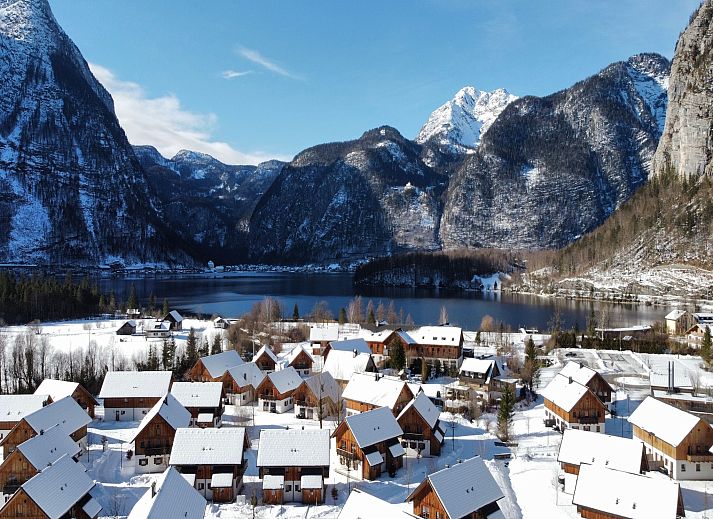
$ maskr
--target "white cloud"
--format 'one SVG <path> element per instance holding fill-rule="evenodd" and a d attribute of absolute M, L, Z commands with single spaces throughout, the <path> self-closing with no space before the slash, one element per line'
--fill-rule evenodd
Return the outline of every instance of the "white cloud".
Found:
<path fill-rule="evenodd" d="M 182 108 L 179 98 L 172 93 L 157 97 L 148 97 L 144 89 L 137 83 L 119 79 L 108 69 L 97 64 L 89 63 L 93 73 L 100 82 L 111 94 L 114 100 L 116 114 L 131 144 L 146 144 L 154 146 L 165 156 L 170 158 L 182 149 L 186 149 L 210 154 L 222 162 L 230 164 L 256 164 L 266 160 L 285 157 L 269 156 L 260 152 L 244 152 L 237 150 L 227 143 L 215 140 L 212 136 L 218 121 L 217 115 L 191 112 Z"/>
<path fill-rule="evenodd" d="M 228 80 L 236 78 L 245 76 L 253 73 L 253 70 L 241 71 L 237 71 L 230 69 L 222 72 L 221 77 Z"/>
<path fill-rule="evenodd" d="M 272 72 L 285 77 L 298 80 L 304 80 L 304 78 L 290 72 L 270 59 L 262 55 L 259 51 L 243 47 L 238 47 L 237 52 L 246 59 Z"/>

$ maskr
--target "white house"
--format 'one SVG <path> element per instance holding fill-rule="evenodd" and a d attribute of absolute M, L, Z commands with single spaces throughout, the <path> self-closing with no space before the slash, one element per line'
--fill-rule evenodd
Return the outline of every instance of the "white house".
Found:
<path fill-rule="evenodd" d="M 165 394 L 169 392 L 172 381 L 172 371 L 111 371 L 106 373 L 99 396 L 103 401 L 105 421 L 140 421 L 148 412 Z"/>
<path fill-rule="evenodd" d="M 350 351 L 332 350 L 329 354 L 324 364 L 322 372 L 329 372 L 341 388 L 345 388 L 354 373 L 375 372 L 377 371 L 376 365 L 370 353 L 355 353 Z"/>
<path fill-rule="evenodd" d="M 171 330 L 170 323 L 161 321 L 155 321 L 150 323 L 144 327 L 144 333 L 147 338 L 169 338 L 171 335 Z"/>
<path fill-rule="evenodd" d="M 302 385 L 303 380 L 293 368 L 290 367 L 282 370 L 269 373 L 257 389 L 258 397 L 258 407 L 264 411 L 279 413 L 283 413 L 292 410 L 294 406 L 294 392 Z"/>
<path fill-rule="evenodd" d="M 175 469 L 171 467 L 164 471 L 139 500 L 128 515 L 128 519 L 204 519 L 206 507 L 206 499 L 196 491 L 186 479 Z"/>
<path fill-rule="evenodd" d="M 266 376 L 255 363 L 246 363 L 230 368 L 227 372 L 227 396 L 229 404 L 240 406 L 254 402 L 256 398 L 256 391 L 259 386 Z"/>
<path fill-rule="evenodd" d="M 171 393 L 178 401 L 181 405 L 189 411 L 192 417 L 191 421 L 191 425 L 199 425 L 199 419 L 201 414 L 210 415 L 206 417 L 212 427 L 220 427 L 222 418 L 223 409 L 223 384 L 220 382 L 175 382 L 171 388 Z"/>

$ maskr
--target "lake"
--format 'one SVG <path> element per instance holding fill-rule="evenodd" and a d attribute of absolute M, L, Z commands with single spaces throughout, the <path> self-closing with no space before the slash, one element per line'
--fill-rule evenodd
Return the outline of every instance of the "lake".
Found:
<path fill-rule="evenodd" d="M 249 311 L 253 304 L 270 295 L 282 301 L 286 317 L 291 317 L 294 304 L 298 305 L 301 316 L 306 316 L 317 302 L 324 300 L 336 318 L 341 307 L 345 307 L 356 294 L 363 296 L 364 308 L 370 298 L 376 306 L 380 300 L 386 307 L 392 299 L 398 312 L 402 307 L 405 315 L 410 314 L 417 325 L 437 323 L 442 304 L 447 308 L 450 322 L 468 329 L 477 329 L 483 317 L 489 315 L 516 328 L 524 326 L 545 330 L 555 311 L 559 309 L 562 320 L 568 328 L 576 323 L 583 330 L 593 307 L 598 318 L 603 312 L 608 313 L 610 326 L 644 325 L 662 319 L 669 309 L 659 307 L 562 300 L 523 294 L 497 293 L 481 293 L 427 289 L 395 288 L 353 288 L 350 273 L 304 273 L 239 272 L 223 274 L 179 277 L 100 278 L 100 287 L 105 294 L 113 290 L 119 300 L 127 300 L 131 284 L 135 285 L 139 297 L 145 302 L 153 291 L 159 304 L 165 296 L 172 308 L 209 316 L 215 314 L 225 317 L 236 317 Z"/>

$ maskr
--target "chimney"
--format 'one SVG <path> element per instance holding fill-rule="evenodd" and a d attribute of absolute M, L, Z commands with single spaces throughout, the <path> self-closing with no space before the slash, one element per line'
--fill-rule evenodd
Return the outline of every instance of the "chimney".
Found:
<path fill-rule="evenodd" d="M 568 378 L 569 385 L 570 384 L 572 384 L 573 380 L 571 376 Z"/>
<path fill-rule="evenodd" d="M 151 492 L 152 497 L 155 497 L 156 495 L 156 483 L 154 480 L 151 485 Z"/>
<path fill-rule="evenodd" d="M 356 357 L 357 357 L 358 353 L 358 350 L 355 348 L 353 351 L 353 356 Z"/>

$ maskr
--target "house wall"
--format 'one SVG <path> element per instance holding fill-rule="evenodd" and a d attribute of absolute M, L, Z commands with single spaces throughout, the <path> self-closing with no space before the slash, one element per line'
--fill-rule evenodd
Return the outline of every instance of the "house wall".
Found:
<path fill-rule="evenodd" d="M 269 377 L 266 377 L 258 388 L 258 408 L 264 411 L 279 413 L 284 413 L 293 409 L 294 405 L 294 400 L 293 398 L 294 390 L 281 394 L 275 387 Z"/>
<path fill-rule="evenodd" d="M 437 513 L 444 519 L 449 518 L 442 503 L 432 488 L 428 481 L 413 497 L 413 514 L 420 517 L 428 516 L 429 518 L 434 519 Z"/>
<path fill-rule="evenodd" d="M 275 489 L 273 490 L 263 490 L 263 502 L 266 504 L 270 504 L 274 505 L 283 503 L 283 493 L 282 489 Z"/>
<path fill-rule="evenodd" d="M 128 398 L 110 398 L 104 399 L 104 421 L 140 421 L 162 397 L 130 397 Z"/>
<path fill-rule="evenodd" d="M 254 362 L 262 372 L 269 373 L 275 371 L 276 364 L 274 360 L 265 353 L 264 352 L 261 356 L 254 360 Z"/>
<path fill-rule="evenodd" d="M 238 387 L 236 383 L 233 381 L 226 393 L 229 403 L 232 405 L 242 406 L 251 403 L 255 401 L 255 389 L 250 385 L 242 387 Z"/>
<path fill-rule="evenodd" d="M 47 516 L 21 488 L 15 493 L 0 511 L 0 519 L 23 517 L 23 519 L 47 519 Z M 75 505 L 65 516 L 77 519 L 94 519 L 86 514 L 79 505 Z"/>
<path fill-rule="evenodd" d="M 93 396 L 82 386 L 79 384 L 71 396 L 87 413 L 92 419 L 95 418 L 95 408 L 96 402 Z"/>
<path fill-rule="evenodd" d="M 432 429 L 422 416 L 412 407 L 397 420 L 404 433 L 401 439 L 401 443 L 409 456 L 416 456 L 420 451 L 421 456 L 439 456 L 441 451 L 441 443 L 436 438 Z M 420 445 L 423 448 L 419 451 Z"/>
<path fill-rule="evenodd" d="M 562 431 L 566 428 L 580 429 L 588 431 L 605 433 L 605 408 L 603 403 L 590 390 L 582 396 L 579 402 L 568 412 L 558 406 L 548 399 L 545 399 L 545 417 L 556 420 L 557 424 Z M 592 417 L 596 413 L 598 420 L 589 424 L 588 417 Z"/>
<path fill-rule="evenodd" d="M 382 466 L 371 467 L 366 460 L 363 452 L 357 443 L 351 431 L 347 425 L 346 420 L 340 424 L 335 433 L 337 452 L 341 464 L 341 457 L 351 460 L 352 476 L 356 478 L 360 475 L 362 479 L 371 480 L 377 479 L 384 472 L 388 473 L 390 468 L 397 470 L 403 466 L 403 456 L 394 459 L 389 452 L 385 441 L 375 445 L 386 462 L 386 466 L 382 472 Z M 340 455 L 340 450 L 347 455 L 347 456 Z M 352 453 L 351 457 L 347 454 Z"/>
<path fill-rule="evenodd" d="M 587 386 L 602 402 L 607 403 L 611 402 L 611 387 L 598 372 L 589 382 Z"/>
<path fill-rule="evenodd" d="M 305 377 L 309 376 L 312 371 L 313 361 L 311 357 L 303 349 L 297 356 L 289 365 L 297 371 L 300 376 Z"/>
<path fill-rule="evenodd" d="M 38 471 L 25 457 L 20 451 L 15 450 L 6 457 L 0 466 L 0 490 L 2 499 L 2 503 L 6 502 L 17 488 L 6 488 L 6 485 L 21 485 L 36 475 Z"/>
<path fill-rule="evenodd" d="M 151 421 L 137 436 L 134 442 L 134 460 L 137 473 L 163 472 L 168 467 L 168 463 L 175 435 L 175 429 L 168 424 L 162 416 L 156 415 Z"/>

